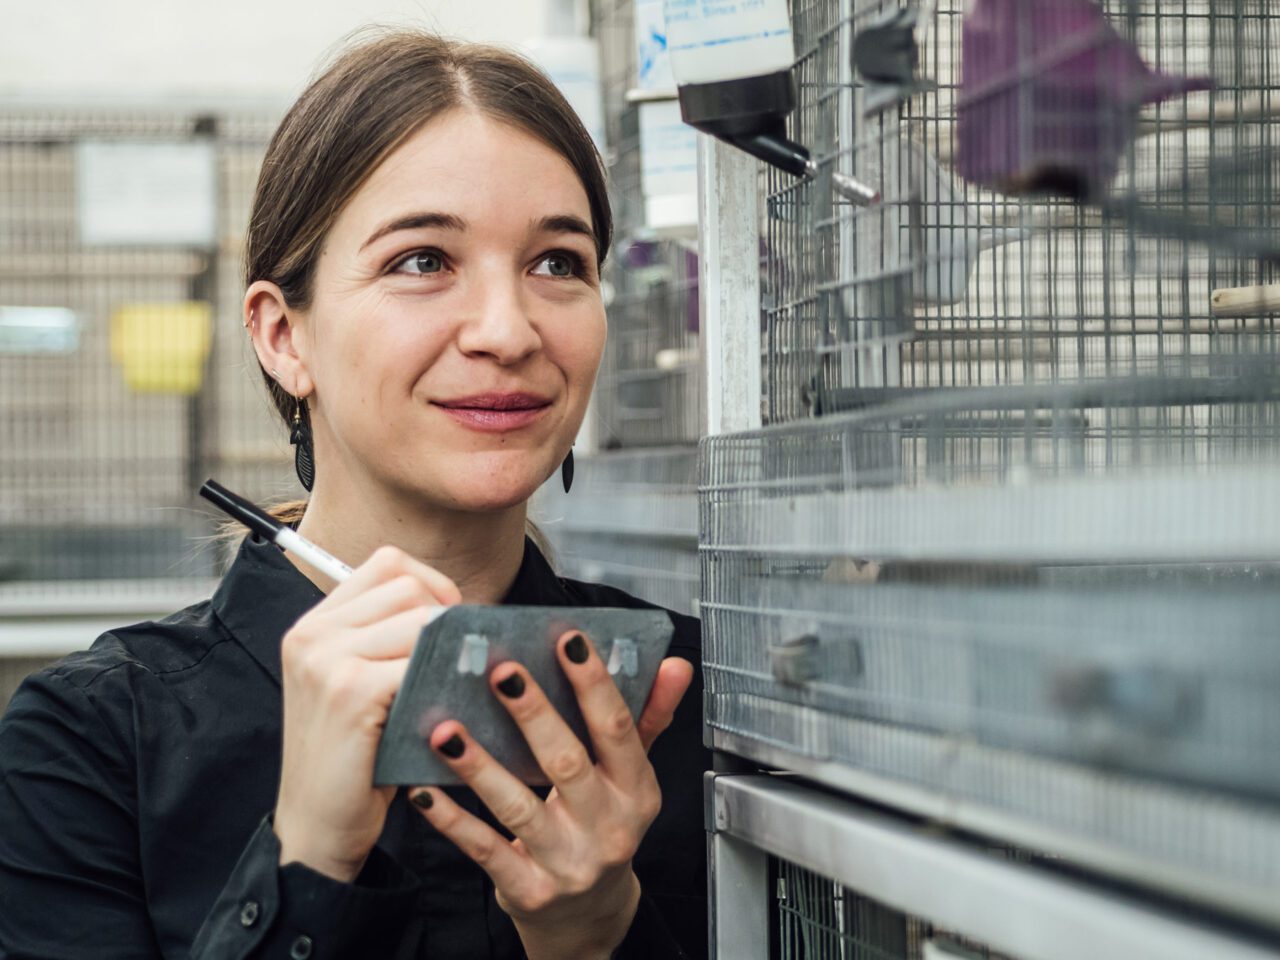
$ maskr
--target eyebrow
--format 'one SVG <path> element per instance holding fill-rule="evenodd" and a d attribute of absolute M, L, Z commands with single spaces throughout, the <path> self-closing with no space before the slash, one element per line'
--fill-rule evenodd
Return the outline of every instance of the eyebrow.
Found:
<path fill-rule="evenodd" d="M 594 231 L 586 221 L 576 215 L 562 214 L 542 218 L 534 221 L 531 225 L 535 232 L 579 234 L 586 237 L 594 243 L 596 239 Z"/>
<path fill-rule="evenodd" d="M 465 231 L 467 227 L 466 222 L 455 215 L 435 212 L 423 212 L 408 215 L 389 222 L 378 228 L 361 246 L 361 251 L 388 234 L 399 231 L 428 228 L 434 228 L 458 231 Z"/>
<path fill-rule="evenodd" d="M 379 227 L 361 246 L 361 251 L 383 237 L 398 231 L 431 228 L 443 229 L 462 232 L 467 229 L 466 221 L 452 214 L 433 212 L 421 212 L 398 218 Z M 534 232 L 551 233 L 567 233 L 581 235 L 595 242 L 595 234 L 589 223 L 577 216 L 570 214 L 558 214 L 537 219 L 531 222 L 531 228 Z"/>

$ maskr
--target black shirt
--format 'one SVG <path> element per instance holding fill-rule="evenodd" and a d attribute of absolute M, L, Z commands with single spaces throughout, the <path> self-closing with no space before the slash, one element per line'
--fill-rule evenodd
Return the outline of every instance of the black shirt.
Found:
<path fill-rule="evenodd" d="M 279 847 L 270 823 L 279 781 L 282 728 L 279 645 L 284 632 L 323 596 L 274 546 L 248 540 L 212 598 L 164 619 L 119 629 L 27 680 L 9 704 L 0 732 L 0 956 L 76 958 L 397 957 L 439 960 L 524 957 L 513 924 L 497 905 L 486 874 L 425 822 L 398 792 L 377 845 L 355 883 L 340 883 L 297 863 L 279 867 Z M 701 671 L 650 755 L 662 789 L 663 807 L 633 861 L 644 895 L 632 929 L 616 956 L 632 959 L 706 955 L 706 890 L 701 775 L 710 762 L 701 742 Z M 505 603 L 630 607 L 652 606 L 613 588 L 558 578 L 531 541 L 526 541 L 524 559 Z M 670 653 L 701 664 L 698 621 L 672 613 L 676 631 Z M 448 788 L 461 805 L 494 823 L 470 789 Z"/>

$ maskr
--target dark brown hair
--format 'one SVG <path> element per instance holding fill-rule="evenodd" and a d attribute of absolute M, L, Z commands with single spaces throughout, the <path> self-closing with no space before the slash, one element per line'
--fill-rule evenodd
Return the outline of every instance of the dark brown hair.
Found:
<path fill-rule="evenodd" d="M 501 48 L 447 39 L 420 31 L 402 30 L 378 34 L 343 51 L 307 88 L 286 114 L 266 150 L 254 197 L 246 240 L 244 280 L 247 286 L 261 279 L 276 283 L 289 307 L 306 308 L 310 303 L 317 259 L 323 241 L 342 209 L 384 159 L 426 123 L 452 108 L 467 108 L 513 126 L 542 141 L 566 159 L 580 178 L 588 197 L 598 261 L 603 264 L 611 242 L 612 223 L 603 164 L 591 137 L 568 102 L 544 73 L 527 59 Z M 296 408 L 293 397 L 263 370 L 264 380 L 277 410 L 288 424 Z M 276 515 L 288 523 L 300 519 L 305 501 L 277 507 Z"/>

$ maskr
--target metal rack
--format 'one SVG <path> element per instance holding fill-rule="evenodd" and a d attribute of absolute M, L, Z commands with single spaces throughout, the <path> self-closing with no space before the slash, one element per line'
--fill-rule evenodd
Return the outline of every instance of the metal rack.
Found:
<path fill-rule="evenodd" d="M 583 438 L 576 449 L 573 491 L 565 496 L 555 478 L 538 493 L 533 516 L 552 547 L 557 568 L 567 576 L 609 583 L 645 599 L 685 613 L 696 613 L 698 602 L 697 509 L 696 504 L 697 442 L 702 433 L 703 372 L 700 345 L 700 264 L 694 228 L 650 223 L 643 138 L 663 134 L 651 126 L 652 111 L 673 107 L 674 90 L 638 90 L 638 49 L 635 32 L 637 5 L 630 0 L 595 0 L 590 4 L 592 32 L 599 45 L 607 142 L 604 146 L 615 219 L 615 243 L 606 268 L 604 290 L 610 331 Z"/>
<path fill-rule="evenodd" d="M 278 497 L 290 491 L 273 488 L 269 477 L 285 476 L 286 444 L 243 366 L 247 356 L 240 325 L 239 226 L 245 221 L 260 158 L 274 123 L 271 116 L 187 111 L 158 107 L 54 106 L 7 107 L 0 114 L 0 308 L 61 308 L 75 319 L 64 344 L 12 342 L 0 355 L 0 485 L 6 493 L 0 505 L 0 580 L 34 583 L 211 576 L 218 563 L 213 551 L 191 551 L 191 543 L 211 531 L 204 514 L 191 509 L 198 480 L 216 467 L 227 481 L 255 496 Z M 137 147 L 206 145 L 212 156 L 215 229 L 207 244 L 97 242 L 85 232 L 82 146 L 86 143 Z M 112 329 L 121 308 L 156 303 L 208 305 L 210 347 L 194 392 L 140 390 L 129 382 Z"/>
<path fill-rule="evenodd" d="M 158 103 L 22 103 L 11 99 L 0 111 L 0 472 L 0 699 L 5 702 L 23 674 L 82 645 L 113 624 L 161 615 L 206 595 L 224 557 L 213 538 L 216 522 L 194 503 L 196 485 L 210 473 L 257 499 L 283 499 L 295 493 L 284 431 L 246 369 L 254 369 L 239 320 L 241 239 L 260 159 L 277 118 L 265 109 L 181 109 Z M 103 241 L 90 227 L 85 172 L 88 149 L 205 150 L 211 165 L 212 231 L 198 241 L 139 239 Z M 207 310 L 207 354 L 199 364 L 194 391 L 139 389 L 126 368 L 127 350 L 113 332 L 122 312 L 140 304 Z M 151 330 L 151 373 L 173 369 L 161 355 L 179 336 L 159 325 Z M 40 326 L 47 316 L 64 325 Z"/>
<path fill-rule="evenodd" d="M 964 841 L 939 835 L 935 828 L 851 800 L 827 796 L 773 776 L 708 776 L 708 805 L 713 893 L 713 955 L 722 958 L 782 957 L 809 960 L 1003 960 L 1010 957 L 1073 960 L 1086 955 L 1100 960 L 1233 958 L 1255 960 L 1276 956 L 1273 945 L 1242 931 L 1201 922 L 1181 909 L 1152 903 L 1129 891 L 1090 884 L 1050 862 L 976 850 Z M 779 934 L 770 950 L 770 914 L 759 907 L 772 902 L 780 915 Z"/>
<path fill-rule="evenodd" d="M 583 580 L 608 583 L 654 603 L 688 614 L 697 614 L 699 590 L 696 484 L 697 450 L 691 446 L 605 453 L 583 458 L 576 467 L 572 492 L 566 495 L 552 482 L 539 493 L 535 518 L 552 543 L 556 568 L 564 575 Z"/>
<path fill-rule="evenodd" d="M 610 332 L 595 394 L 595 432 L 601 450 L 692 445 L 699 439 L 701 382 L 698 347 L 698 259 L 694 229 L 679 230 L 656 228 L 647 221 L 642 148 L 646 111 L 661 100 L 636 96 L 637 52 L 634 30 L 634 4 L 629 0 L 597 0 L 592 6 L 593 32 L 600 46 L 607 139 L 606 151 L 617 239 L 607 270 Z"/>
<path fill-rule="evenodd" d="M 702 444 L 698 494 L 708 738 L 725 770 L 708 787 L 717 957 L 1280 956 L 1280 797 L 1274 592 L 1280 569 L 1280 518 L 1270 500 L 1280 468 L 1275 234 L 1280 209 L 1273 118 L 1280 109 L 1279 12 L 1256 0 L 1105 0 L 1085 39 L 1042 30 L 1033 59 L 985 87 L 964 76 L 965 3 L 925 4 L 919 72 L 935 85 L 886 108 L 851 62 L 854 39 L 899 9 L 897 0 L 794 0 L 798 102 L 789 133 L 812 148 L 821 174 L 801 183 L 707 142 L 703 154 L 703 321 L 710 435 Z M 1119 38 L 1165 73 L 1213 76 L 1217 86 L 1132 110 L 1108 105 L 1106 133 L 1131 120 L 1113 177 L 1096 175 L 1076 196 L 1025 195 L 981 181 L 958 138 L 996 90 L 1026 93 L 1003 106 L 1019 122 L 1040 78 L 1083 48 L 1095 53 Z M 867 209 L 842 202 L 829 186 L 833 170 L 876 186 L 885 202 Z M 1012 26 L 1040 5 L 1030 0 L 1003 8 Z M 1056 890 L 1043 901 L 1017 896 L 1044 881 Z M 756 325 L 742 291 L 757 295 L 763 323 Z M 747 214 L 719 198 L 754 195 Z M 784 778 L 745 772 L 755 765 L 788 771 Z"/>

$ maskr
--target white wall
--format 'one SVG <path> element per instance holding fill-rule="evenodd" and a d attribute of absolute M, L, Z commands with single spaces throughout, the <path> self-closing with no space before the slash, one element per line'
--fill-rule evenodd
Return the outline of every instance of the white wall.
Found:
<path fill-rule="evenodd" d="M 285 102 L 298 92 L 323 55 L 351 31 L 370 23 L 413 24 L 469 39 L 516 44 L 547 31 L 549 12 L 559 0 L 215 0 L 210 3 L 174 0 L 15 0 L 7 4 L 0 33 L 0 98 L 98 100 L 242 98 Z"/>

